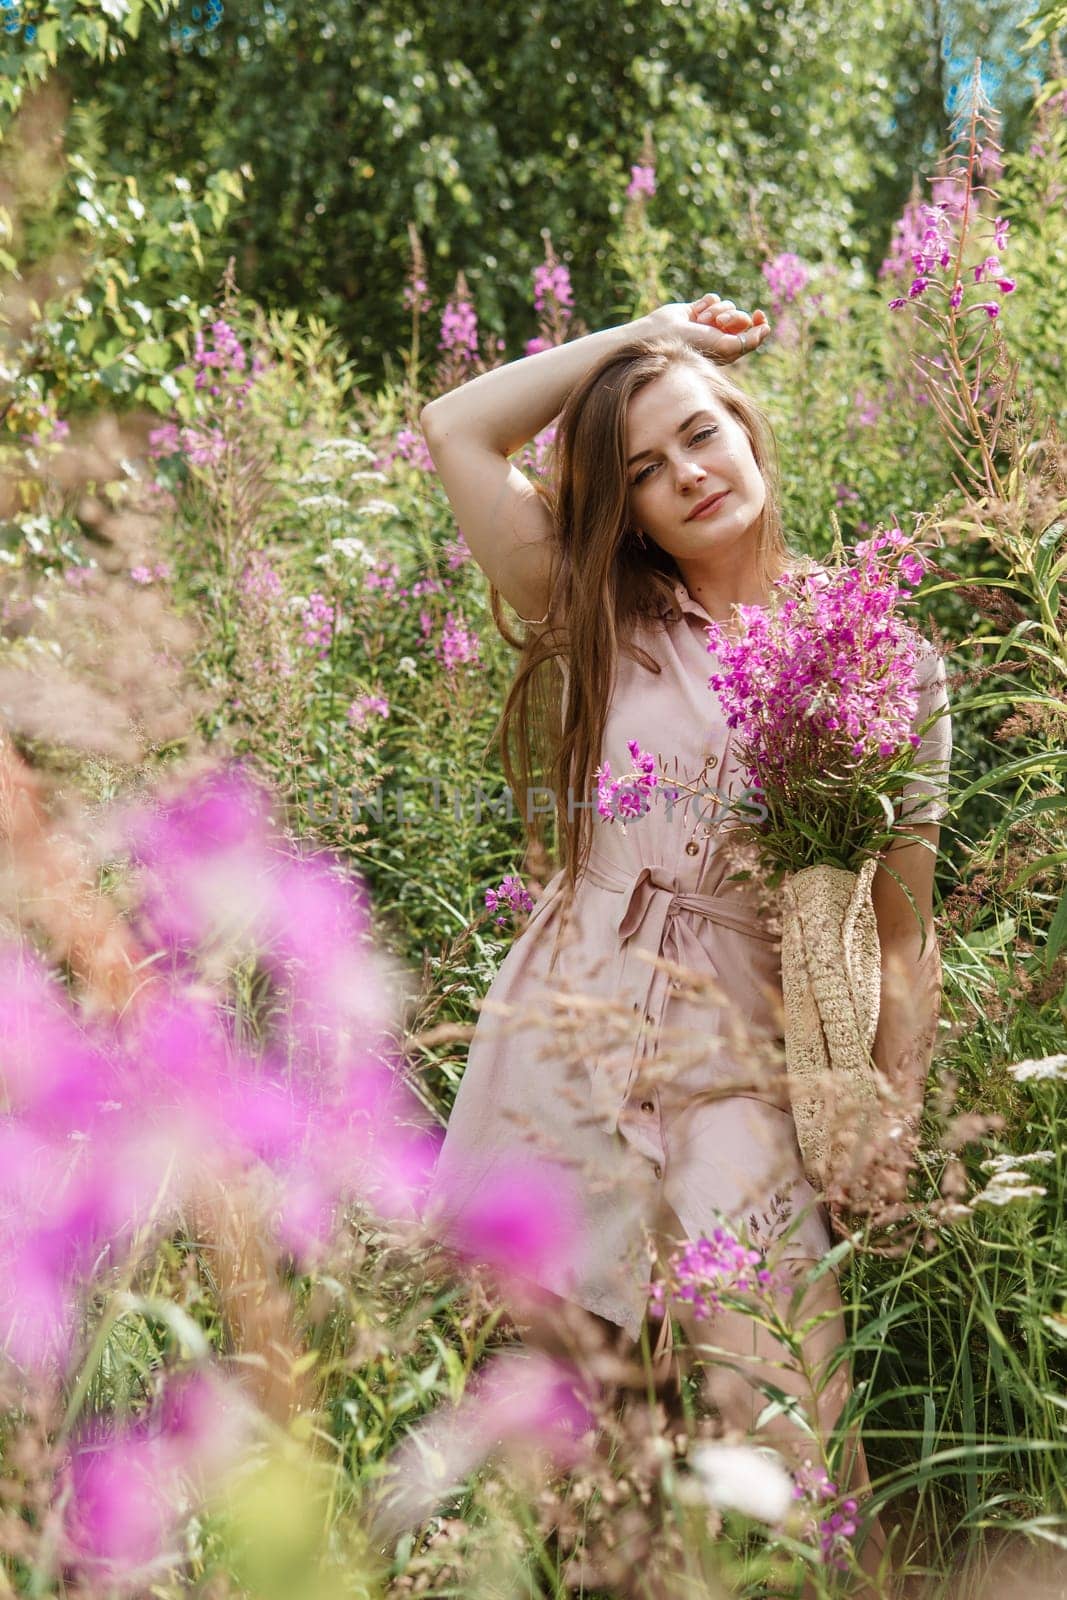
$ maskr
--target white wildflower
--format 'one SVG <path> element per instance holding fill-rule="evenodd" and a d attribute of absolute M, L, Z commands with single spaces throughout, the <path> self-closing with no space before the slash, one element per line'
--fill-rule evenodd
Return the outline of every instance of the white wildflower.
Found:
<path fill-rule="evenodd" d="M 1067 1053 L 1052 1055 L 1037 1059 L 1026 1059 L 1008 1067 L 1008 1071 L 1018 1082 L 1031 1081 L 1067 1081 Z"/>
<path fill-rule="evenodd" d="M 972 1204 L 1003 1207 L 1018 1201 L 1027 1201 L 1044 1197 L 1048 1190 L 1042 1185 L 1034 1184 L 1029 1181 L 1029 1174 L 1022 1170 L 1006 1169 L 998 1172 L 981 1192 L 974 1196 Z"/>
<path fill-rule="evenodd" d="M 361 540 L 353 537 L 339 537 L 331 540 L 331 547 L 344 559 L 354 561 L 358 560 L 366 567 L 371 567 L 375 564 L 376 556 Z"/>
<path fill-rule="evenodd" d="M 1030 1165 L 1045 1165 L 1055 1161 L 1056 1156 L 1054 1151 L 1039 1151 L 1020 1155 L 1008 1153 L 989 1158 L 981 1163 L 981 1169 L 991 1174 L 999 1175 L 1014 1168 L 1024 1167 Z"/>
<path fill-rule="evenodd" d="M 333 493 L 323 493 L 316 495 L 306 496 L 298 502 L 300 509 L 308 512 L 321 511 L 348 512 L 348 503 L 343 497 Z"/>
<path fill-rule="evenodd" d="M 393 516 L 397 515 L 397 509 L 393 503 L 381 498 L 371 498 L 362 505 L 355 508 L 353 514 L 360 517 Z"/>
<path fill-rule="evenodd" d="M 409 656 L 402 656 L 396 664 L 396 670 L 405 674 L 412 678 L 417 677 L 417 666 L 415 660 Z"/>
<path fill-rule="evenodd" d="M 689 1454 L 690 1465 L 699 1480 L 707 1503 L 721 1509 L 733 1509 L 771 1526 L 785 1520 L 793 1503 L 793 1482 L 781 1460 L 773 1451 L 742 1445 L 707 1443 L 696 1446 Z"/>
<path fill-rule="evenodd" d="M 332 457 L 350 461 L 373 461 L 377 453 L 362 441 L 342 437 L 322 441 L 314 453 L 313 460 L 319 460 Z"/>

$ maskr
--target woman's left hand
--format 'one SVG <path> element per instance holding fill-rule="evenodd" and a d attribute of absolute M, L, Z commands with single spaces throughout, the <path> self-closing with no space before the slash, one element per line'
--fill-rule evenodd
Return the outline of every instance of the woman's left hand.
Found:
<path fill-rule="evenodd" d="M 692 302 L 671 303 L 655 310 L 644 319 L 645 330 L 652 335 L 671 334 L 681 337 L 720 364 L 730 364 L 743 355 L 751 353 L 769 336 L 770 326 L 764 313 L 758 309 L 751 315 L 737 308 L 731 300 L 723 300 L 716 294 L 707 294 Z"/>

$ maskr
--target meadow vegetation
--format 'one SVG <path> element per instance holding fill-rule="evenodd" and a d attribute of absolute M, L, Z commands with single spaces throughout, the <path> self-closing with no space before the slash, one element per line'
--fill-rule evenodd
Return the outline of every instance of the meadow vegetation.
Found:
<path fill-rule="evenodd" d="M 1067 339 L 1067 84 L 1054 49 L 1028 57 L 1040 74 L 1010 149 L 978 75 L 962 87 L 939 154 L 894 191 L 879 152 L 846 163 L 848 204 L 823 228 L 836 193 L 816 176 L 790 196 L 761 102 L 718 120 L 713 166 L 732 130 L 763 185 L 724 291 L 766 305 L 775 336 L 740 374 L 775 420 L 789 538 L 812 556 L 899 526 L 932 556 L 914 605 L 948 664 L 955 751 L 936 887 L 945 994 L 919 1149 L 907 1187 L 842 1235 L 833 1253 L 846 1297 L 855 1394 L 828 1453 L 813 1439 L 809 1479 L 781 1506 L 767 1461 L 722 1438 L 687 1375 L 673 1417 L 647 1371 L 617 1406 L 598 1350 L 572 1364 L 515 1355 L 511 1269 L 554 1244 L 551 1196 L 505 1193 L 465 1261 L 446 1256 L 418 1228 L 419 1198 L 460 1077 L 477 1006 L 555 860 L 552 832 L 531 852 L 493 741 L 522 626 L 499 613 L 452 517 L 417 425 L 421 405 L 473 374 L 707 284 L 677 260 L 678 219 L 695 207 L 676 170 L 706 111 L 670 102 L 665 138 L 638 131 L 620 177 L 598 145 L 594 215 L 538 231 L 523 207 L 501 236 L 502 288 L 485 269 L 486 220 L 453 171 L 448 262 L 426 256 L 436 220 L 426 192 L 375 246 L 367 321 L 326 320 L 297 283 L 320 268 L 330 226 L 267 269 L 233 241 L 267 225 L 247 208 L 257 164 L 190 129 L 180 174 L 163 171 L 162 125 L 118 152 L 112 119 L 137 65 L 167 54 L 208 105 L 225 14 L 157 4 L 47 5 L 20 16 L 21 65 L 7 73 L 0 199 L 4 390 L 0 411 L 0 740 L 2 1127 L 0 1131 L 0 1581 L 8 1594 L 301 1597 L 439 1595 L 739 1596 L 846 1593 L 859 1509 L 832 1487 L 849 1427 L 861 1423 L 879 1512 L 922 1595 L 1060 1594 L 1067 1565 L 1067 445 L 1061 430 Z M 779 1315 L 728 1249 L 687 1267 L 759 1319 Z M 879 171 L 896 219 L 870 262 L 842 243 L 849 228 L 879 238 L 865 207 Z M 551 427 L 517 457 L 532 478 L 553 472 Z M 592 296 L 589 239 L 602 241 L 611 298 Z M 821 162 L 845 136 L 827 90 Z M 445 52 L 430 97 L 447 126 Z M 356 203 L 338 172 L 328 205 Z M 256 23 L 271 50 L 278 7 Z M 331 264 L 328 310 L 346 295 Z"/>

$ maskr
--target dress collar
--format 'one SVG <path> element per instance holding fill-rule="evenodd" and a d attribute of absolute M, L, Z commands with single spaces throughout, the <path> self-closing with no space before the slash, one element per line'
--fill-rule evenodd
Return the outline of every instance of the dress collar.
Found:
<path fill-rule="evenodd" d="M 689 592 L 683 581 L 679 581 L 674 587 L 674 595 L 684 615 L 692 615 L 697 617 L 705 623 L 710 623 L 712 620 L 706 610 Z"/>

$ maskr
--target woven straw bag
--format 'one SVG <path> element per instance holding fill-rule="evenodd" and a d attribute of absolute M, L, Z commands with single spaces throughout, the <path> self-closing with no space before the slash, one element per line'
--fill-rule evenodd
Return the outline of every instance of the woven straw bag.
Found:
<path fill-rule="evenodd" d="M 871 887 L 877 862 L 871 857 L 855 872 L 822 863 L 787 876 L 782 885 L 782 934 L 781 957 L 787 1078 L 799 1145 L 807 1175 L 818 1189 L 846 1178 L 862 1150 L 867 1129 L 878 1105 L 880 1077 L 870 1058 L 880 1011 L 881 959 Z"/>

